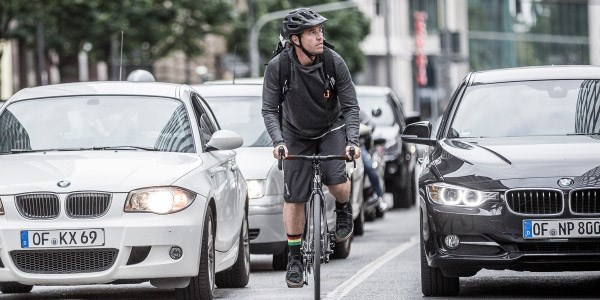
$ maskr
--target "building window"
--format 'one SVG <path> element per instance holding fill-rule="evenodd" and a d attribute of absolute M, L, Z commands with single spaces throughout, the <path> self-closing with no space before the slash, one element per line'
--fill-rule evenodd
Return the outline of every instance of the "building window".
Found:
<path fill-rule="evenodd" d="M 587 1 L 509 0 L 505 1 L 487 0 L 468 0 L 470 66 L 473 71 L 497 68 L 537 65 L 560 64 L 589 64 L 588 15 Z"/>

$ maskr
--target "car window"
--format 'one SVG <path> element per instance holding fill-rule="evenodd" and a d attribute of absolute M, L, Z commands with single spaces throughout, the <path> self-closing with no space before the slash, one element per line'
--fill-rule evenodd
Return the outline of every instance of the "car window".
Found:
<path fill-rule="evenodd" d="M 183 103 L 175 99 L 155 97 L 113 96 L 75 96 L 71 97 L 39 99 L 14 102 L 7 107 L 0 116 L 0 128 L 4 128 L 0 134 L 0 153 L 16 150 L 71 149 L 128 146 L 150 148 L 168 152 L 194 152 L 195 148 L 187 111 Z"/>
<path fill-rule="evenodd" d="M 205 99 L 213 110 L 222 128 L 232 130 L 241 135 L 244 141 L 243 146 L 248 147 L 271 147 L 272 143 L 265 127 L 261 112 L 262 108 L 262 98 L 253 96 L 240 96 L 224 97 L 205 97 Z"/>
<path fill-rule="evenodd" d="M 202 107 L 200 99 L 195 95 L 192 97 L 193 101 L 194 112 L 198 123 L 198 127 L 200 132 L 202 143 L 205 146 L 211 138 L 213 133 L 217 130 L 210 117 L 206 112 L 206 108 Z"/>
<path fill-rule="evenodd" d="M 600 126 L 596 117 L 599 111 L 595 108 L 599 100 L 600 89 L 599 80 L 555 80 L 551 81 L 531 81 L 489 84 L 472 86 L 467 89 L 463 98 L 460 102 L 447 137 L 506 137 L 600 133 Z"/>
<path fill-rule="evenodd" d="M 393 126 L 396 122 L 394 109 L 390 105 L 388 96 L 384 95 L 359 95 L 357 96 L 360 108 L 362 110 L 369 114 L 370 113 L 372 117 L 372 121 L 377 125 L 386 126 Z M 371 113 L 376 110 L 381 109 L 381 115 L 375 116 Z"/>

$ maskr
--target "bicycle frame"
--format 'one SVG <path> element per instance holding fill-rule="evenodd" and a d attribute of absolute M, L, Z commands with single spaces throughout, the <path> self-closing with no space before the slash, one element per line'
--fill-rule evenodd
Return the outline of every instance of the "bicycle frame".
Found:
<path fill-rule="evenodd" d="M 312 162 L 313 174 L 313 188 L 309 200 L 305 206 L 305 220 L 302 246 L 302 250 L 304 270 L 304 283 L 308 286 L 308 274 L 313 272 L 314 278 L 314 293 L 315 299 L 320 299 L 320 262 L 329 263 L 329 257 L 333 252 L 332 247 L 333 243 L 332 234 L 329 230 L 327 222 L 326 209 L 324 194 L 322 190 L 321 171 L 321 163 L 325 161 L 334 160 L 347 160 L 347 156 L 333 155 L 320 156 L 316 155 L 309 156 L 303 155 L 289 155 L 285 159 L 305 160 Z M 284 150 L 281 146 L 279 149 L 279 169 L 282 169 L 282 159 Z M 350 148 L 350 156 L 354 156 L 354 148 Z"/>
<path fill-rule="evenodd" d="M 317 160 L 313 160 L 312 164 L 313 168 L 313 187 L 309 200 L 305 207 L 305 215 L 304 238 L 302 244 L 302 249 L 305 269 L 304 272 L 305 284 L 308 284 L 308 273 L 314 273 L 315 281 L 315 297 L 317 300 L 320 296 L 320 266 L 321 262 L 329 263 L 329 257 L 333 252 L 332 247 L 332 234 L 329 229 L 327 221 L 325 199 L 324 194 L 322 190 L 321 173 L 320 165 L 321 161 Z"/>

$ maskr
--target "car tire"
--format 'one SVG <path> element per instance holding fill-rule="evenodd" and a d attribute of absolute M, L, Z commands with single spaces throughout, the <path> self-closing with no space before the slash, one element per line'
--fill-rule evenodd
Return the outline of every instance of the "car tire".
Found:
<path fill-rule="evenodd" d="M 215 235 L 215 222 L 212 208 L 209 206 L 207 210 L 204 222 L 201 246 L 201 252 L 198 275 L 191 278 L 188 286 L 180 289 L 176 289 L 177 297 L 178 300 L 207 299 L 213 299 L 213 293 L 215 286 L 214 282 L 215 274 L 215 249 L 214 245 Z"/>
<path fill-rule="evenodd" d="M 342 242 L 336 242 L 335 245 L 334 249 L 333 258 L 338 259 L 344 259 L 348 257 L 350 253 L 351 249 L 352 239 L 353 241 L 353 236 L 350 236 L 346 241 Z"/>
<path fill-rule="evenodd" d="M 226 270 L 217 273 L 215 278 L 216 286 L 220 288 L 242 288 L 248 285 L 250 273 L 250 252 L 249 235 L 248 216 L 247 211 L 245 211 L 239 238 L 239 246 L 237 259 L 233 266 Z"/>
<path fill-rule="evenodd" d="M 428 264 L 425 252 L 422 225 L 422 212 L 421 215 L 421 222 L 420 245 L 421 273 L 421 285 L 423 296 L 454 296 L 458 294 L 460 289 L 459 282 L 459 277 L 450 277 L 444 276 L 440 268 L 430 267 Z"/>
<path fill-rule="evenodd" d="M 273 257 L 272 265 L 274 270 L 280 271 L 288 269 L 287 268 L 288 260 L 289 246 L 286 245 L 285 249 L 282 252 L 278 254 L 274 254 Z"/>
<path fill-rule="evenodd" d="M 34 285 L 28 285 L 22 284 L 15 282 L 7 282 L 3 283 L 0 283 L 0 291 L 4 294 L 19 294 L 28 293 L 32 290 L 33 286 Z"/>
<path fill-rule="evenodd" d="M 356 236 L 362 236 L 364 233 L 365 213 L 364 208 L 364 201 L 363 204 L 360 210 L 359 215 L 354 221 L 354 225 L 353 234 Z"/>

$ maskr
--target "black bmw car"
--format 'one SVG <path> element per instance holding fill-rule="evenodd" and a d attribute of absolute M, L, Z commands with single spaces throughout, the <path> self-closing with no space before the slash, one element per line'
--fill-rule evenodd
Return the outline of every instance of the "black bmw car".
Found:
<path fill-rule="evenodd" d="M 431 123 L 420 122 L 407 126 L 403 133 L 403 140 L 429 146 L 424 158 L 419 183 L 419 193 L 421 221 L 421 271 L 422 291 L 425 296 L 449 296 L 459 294 L 459 277 L 473 276 L 482 269 L 529 271 L 571 271 L 600 270 L 600 67 L 586 66 L 546 66 L 496 70 L 470 73 L 455 91 L 435 136 L 431 136 Z"/>

